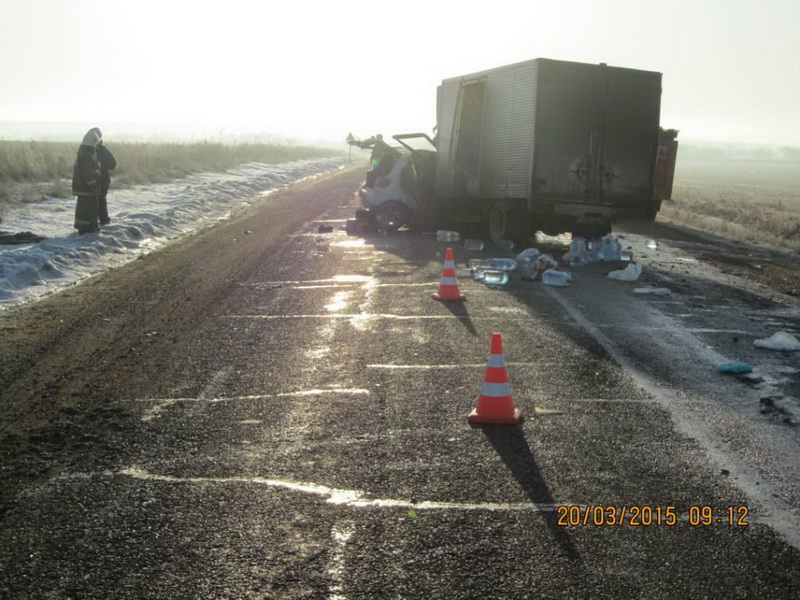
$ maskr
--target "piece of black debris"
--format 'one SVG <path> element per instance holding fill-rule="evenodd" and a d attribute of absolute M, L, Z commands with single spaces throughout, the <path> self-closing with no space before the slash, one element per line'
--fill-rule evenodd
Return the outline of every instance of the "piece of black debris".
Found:
<path fill-rule="evenodd" d="M 4 231 L 0 231 L 0 244 L 16 244 L 37 243 L 45 240 L 45 237 L 34 234 L 30 231 L 14 233 Z"/>

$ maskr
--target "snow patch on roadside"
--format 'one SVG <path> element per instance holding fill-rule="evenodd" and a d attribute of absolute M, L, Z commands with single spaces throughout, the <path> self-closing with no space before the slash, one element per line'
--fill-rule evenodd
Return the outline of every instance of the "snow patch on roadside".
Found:
<path fill-rule="evenodd" d="M 109 196 L 109 210 L 112 221 L 98 234 L 79 235 L 72 227 L 75 199 L 53 198 L 38 204 L 26 205 L 6 215 L 2 227 L 11 232 L 29 231 L 48 238 L 40 243 L 16 245 L 0 245 L 0 311 L 38 300 L 88 277 L 129 262 L 198 229 L 228 218 L 265 194 L 271 193 L 298 181 L 344 167 L 346 158 L 329 158 L 277 164 L 249 163 L 224 173 L 206 173 L 168 183 L 120 190 L 112 190 Z"/>

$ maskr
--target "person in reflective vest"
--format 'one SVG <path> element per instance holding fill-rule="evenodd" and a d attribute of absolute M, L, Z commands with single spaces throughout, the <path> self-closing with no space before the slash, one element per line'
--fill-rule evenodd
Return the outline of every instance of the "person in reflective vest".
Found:
<path fill-rule="evenodd" d="M 76 197 L 76 205 L 74 226 L 81 235 L 99 231 L 99 200 L 101 192 L 101 167 L 96 150 L 103 137 L 98 128 L 92 128 L 85 135 L 78 150 L 73 171 L 72 192 Z"/>
<path fill-rule="evenodd" d="M 377 135 L 364 141 L 360 145 L 361 148 L 372 148 L 370 159 L 371 166 L 374 168 L 378 165 L 382 156 L 390 147 L 386 142 L 384 142 L 382 134 L 377 134 Z"/>

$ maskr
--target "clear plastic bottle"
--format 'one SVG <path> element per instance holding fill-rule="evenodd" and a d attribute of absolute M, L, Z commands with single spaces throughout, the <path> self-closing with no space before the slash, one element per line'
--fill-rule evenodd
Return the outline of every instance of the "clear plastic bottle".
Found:
<path fill-rule="evenodd" d="M 600 244 L 600 256 L 603 261 L 615 261 L 620 260 L 621 252 L 621 244 L 615 236 L 609 234 L 602 238 Z"/>
<path fill-rule="evenodd" d="M 486 261 L 492 269 L 496 270 L 511 271 L 517 269 L 518 264 L 516 260 L 508 258 L 491 258 Z"/>
<path fill-rule="evenodd" d="M 486 270 L 490 268 L 490 265 L 485 260 L 481 259 L 470 259 L 468 262 L 468 266 L 469 266 L 471 277 L 477 281 L 483 281 L 484 274 Z"/>
<path fill-rule="evenodd" d="M 460 235 L 457 231 L 441 230 L 437 230 L 437 241 L 442 242 L 458 242 L 460 239 Z"/>
<path fill-rule="evenodd" d="M 484 274 L 486 269 L 482 267 L 478 267 L 470 269 L 470 274 L 473 279 L 477 281 L 483 281 Z"/>
<path fill-rule="evenodd" d="M 536 248 L 532 247 L 528 248 L 517 254 L 516 259 L 519 262 L 530 260 L 534 260 L 542 253 Z"/>
<path fill-rule="evenodd" d="M 515 243 L 511 240 L 506 239 L 502 239 L 495 242 L 495 246 L 503 250 L 512 251 L 515 245 Z"/>
<path fill-rule="evenodd" d="M 491 268 L 491 265 L 488 260 L 484 259 L 473 258 L 468 260 L 468 266 L 470 270 L 476 270 L 481 269 L 485 270 Z"/>
<path fill-rule="evenodd" d="M 587 263 L 591 263 L 596 262 L 601 259 L 600 256 L 600 241 L 596 238 L 591 240 L 586 240 L 586 250 L 585 254 Z"/>
<path fill-rule="evenodd" d="M 585 256 L 587 248 L 587 244 L 586 240 L 582 237 L 577 237 L 572 239 L 570 246 L 569 253 L 570 259 L 579 257 L 585 260 Z"/>
<path fill-rule="evenodd" d="M 480 251 L 484 249 L 485 245 L 482 240 L 472 239 L 465 239 L 464 244 L 465 250 L 470 251 Z"/>
<path fill-rule="evenodd" d="M 509 273 L 504 270 L 487 270 L 483 272 L 483 276 L 482 281 L 488 285 L 506 285 L 510 279 Z"/>
<path fill-rule="evenodd" d="M 553 286 L 565 286 L 571 282 L 572 278 L 569 272 L 551 269 L 548 269 L 542 273 L 541 279 L 543 284 Z"/>

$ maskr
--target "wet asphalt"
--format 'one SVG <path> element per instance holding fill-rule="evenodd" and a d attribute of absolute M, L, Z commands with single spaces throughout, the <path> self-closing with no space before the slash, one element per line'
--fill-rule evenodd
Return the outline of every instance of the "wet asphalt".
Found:
<path fill-rule="evenodd" d="M 264 245 L 246 276 L 236 270 L 227 288 L 190 327 L 175 333 L 168 350 L 147 362 L 145 381 L 104 401 L 126 412 L 124 444 L 113 461 L 94 462 L 91 450 L 104 440 L 88 438 L 79 458 L 42 477 L 26 481 L 4 507 L 0 532 L 0 598 L 273 598 L 277 599 L 796 598 L 800 587 L 800 551 L 790 543 L 797 531 L 797 432 L 792 423 L 761 412 L 760 397 L 790 396 L 793 382 L 768 381 L 768 390 L 714 373 L 717 358 L 748 358 L 773 375 L 795 367 L 793 356 L 760 355 L 738 345 L 764 329 L 721 323 L 711 290 L 732 303 L 723 285 L 740 290 L 736 311 L 778 310 L 778 302 L 750 297 L 734 282 L 714 282 L 694 271 L 676 276 L 665 253 L 646 256 L 648 283 L 673 286 L 671 298 L 633 296 L 634 285 L 606 280 L 607 264 L 582 268 L 569 288 L 551 288 L 515 277 L 508 286 L 493 289 L 470 279 L 466 259 L 499 255 L 493 248 L 470 254 L 454 243 L 459 284 L 468 301 L 444 303 L 431 299 L 440 282 L 446 245 L 421 233 L 347 235 L 342 226 L 356 206 L 340 185 L 336 202 L 313 220 Z M 526 418 L 518 425 L 468 425 L 467 417 L 481 395 L 492 333 L 501 333 L 513 400 Z M 636 233 L 626 233 L 631 246 L 644 243 Z M 567 250 L 550 240 L 550 251 Z M 317 233 L 327 223 L 334 232 Z"/>

